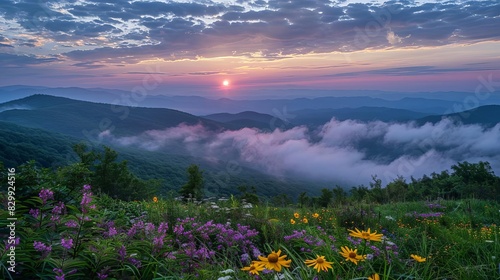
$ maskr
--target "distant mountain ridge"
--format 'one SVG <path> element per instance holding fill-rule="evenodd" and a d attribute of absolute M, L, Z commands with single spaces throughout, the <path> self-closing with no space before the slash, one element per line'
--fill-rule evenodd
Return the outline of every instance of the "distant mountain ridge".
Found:
<path fill-rule="evenodd" d="M 90 102 L 46 95 L 34 95 L 24 98 L 0 104 L 0 120 L 9 122 L 28 127 L 43 129 L 69 135 L 80 138 L 97 139 L 99 134 L 109 129 L 113 134 L 121 136 L 135 135 L 148 130 L 160 130 L 170 127 L 177 126 L 182 123 L 193 125 L 201 124 L 209 129 L 218 130 L 225 128 L 223 124 L 219 123 L 176 110 L 161 108 L 153 108 L 131 107 Z M 30 109 L 15 109 L 22 107 Z"/>
<path fill-rule="evenodd" d="M 394 122 L 405 122 L 422 118 L 429 115 L 424 113 L 401 109 L 378 107 L 366 107 L 352 108 L 328 109 L 309 109 L 296 111 L 292 111 L 290 114 L 294 117 L 289 120 L 294 124 L 299 125 L 318 126 L 327 122 L 334 118 L 340 121 L 350 119 L 365 122 L 373 121 Z"/>
<path fill-rule="evenodd" d="M 492 127 L 500 123 L 500 105 L 486 105 L 477 108 L 461 112 L 454 113 L 441 115 L 434 115 L 421 118 L 416 121 L 420 124 L 431 123 L 436 123 L 446 118 L 458 123 L 466 124 L 479 124 L 485 127 Z"/>
<path fill-rule="evenodd" d="M 272 130 L 278 127 L 284 127 L 288 124 L 277 117 L 272 115 L 259 113 L 251 111 L 246 111 L 234 114 L 226 113 L 220 113 L 203 116 L 204 118 L 223 123 L 227 126 L 233 129 L 240 129 L 245 127 L 249 127 L 258 128 L 264 130 Z"/>
<path fill-rule="evenodd" d="M 325 97 L 268 99 L 252 100 L 243 100 L 224 98 L 217 99 L 198 96 L 171 96 L 150 94 L 142 96 L 138 96 L 130 91 L 96 88 L 55 88 L 24 86 L 9 86 L 0 88 L 0 103 L 29 96 L 35 94 L 43 94 L 68 98 L 85 101 L 136 107 L 165 108 L 177 110 L 200 116 L 218 113 L 228 113 L 235 114 L 246 111 L 252 111 L 278 117 L 282 119 L 288 112 L 309 109 L 332 109 L 370 107 L 382 107 L 396 109 L 401 109 L 436 115 L 441 114 L 458 104 L 462 104 L 468 98 L 475 98 L 474 93 L 460 92 L 426 93 L 390 93 L 366 91 L 338 91 L 344 94 L 349 94 L 353 96 L 327 96 L 330 94 L 335 95 L 337 91 L 320 91 Z M 500 94 L 491 93 L 489 98 L 479 100 L 477 106 L 500 104 Z M 276 94 L 286 94 L 286 92 L 280 91 Z M 304 90 L 304 95 L 307 95 L 307 90 Z"/>

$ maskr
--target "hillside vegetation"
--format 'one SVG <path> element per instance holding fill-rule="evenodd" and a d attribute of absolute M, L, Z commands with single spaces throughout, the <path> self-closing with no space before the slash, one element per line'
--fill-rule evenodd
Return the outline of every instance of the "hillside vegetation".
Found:
<path fill-rule="evenodd" d="M 380 188 L 375 177 L 371 187 L 361 196 L 358 189 L 350 195 L 342 196 L 339 190 L 325 190 L 320 197 L 305 197 L 297 203 L 259 202 L 249 188 L 241 188 L 239 195 L 206 201 L 178 200 L 171 194 L 162 196 L 141 191 L 143 198 L 126 202 L 104 194 L 115 182 L 99 180 L 103 170 L 103 157 L 92 172 L 70 172 L 83 167 L 91 154 L 84 154 L 84 162 L 57 171 L 41 170 L 29 164 L 10 171 L 9 180 L 4 167 L 1 180 L 12 183 L 14 190 L 0 193 L 3 208 L 11 210 L 0 212 L 0 217 L 4 222 L 9 217 L 17 217 L 16 230 L 11 243 L 0 242 L 1 279 L 155 279 L 325 279 L 500 279 L 497 257 L 500 253 L 500 230 L 497 224 L 500 218 L 498 195 L 483 199 L 468 198 L 479 193 L 468 193 L 479 185 L 487 185 L 494 191 L 499 189 L 498 178 L 489 172 L 487 163 L 475 165 L 464 163 L 455 166 L 452 175 L 437 174 L 417 180 L 412 187 L 407 186 L 394 193 L 392 187 Z M 444 181 L 443 177 L 460 183 L 447 199 L 434 196 L 440 192 L 426 193 Z M 7 197 L 15 195 L 16 203 L 13 209 Z M 9 263 L 11 251 L 15 251 L 14 267 Z M 89 180 L 95 185 L 81 185 Z M 120 169 L 120 165 L 110 165 Z"/>

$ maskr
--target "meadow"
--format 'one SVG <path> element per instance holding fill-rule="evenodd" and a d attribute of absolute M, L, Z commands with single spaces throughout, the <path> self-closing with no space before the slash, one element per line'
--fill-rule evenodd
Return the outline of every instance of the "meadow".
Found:
<path fill-rule="evenodd" d="M 271 279 L 500 279 L 500 243 L 499 236 L 500 206 L 498 202 L 474 199 L 434 200 L 411 202 L 378 203 L 346 199 L 343 203 L 332 204 L 327 207 L 300 207 L 292 204 L 285 207 L 275 207 L 268 203 L 251 204 L 240 198 L 234 197 L 205 199 L 201 201 L 182 201 L 173 196 L 153 197 L 139 201 L 123 201 L 101 194 L 90 185 L 84 185 L 70 195 L 55 187 L 34 188 L 34 195 L 17 204 L 16 238 L 12 245 L 6 241 L 0 244 L 2 279 Z M 9 250 L 15 250 L 15 273 L 8 271 Z M 9 213 L 2 210 L 0 220 L 6 221 Z M 2 204 L 6 204 L 6 196 L 2 194 Z"/>

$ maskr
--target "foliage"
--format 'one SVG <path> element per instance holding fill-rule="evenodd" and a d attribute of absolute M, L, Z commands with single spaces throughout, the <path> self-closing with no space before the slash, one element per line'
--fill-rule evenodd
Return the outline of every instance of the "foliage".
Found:
<path fill-rule="evenodd" d="M 203 178 L 203 171 L 200 170 L 198 165 L 190 165 L 187 170 L 188 176 L 188 182 L 184 185 L 182 187 L 179 192 L 184 198 L 193 198 L 198 200 L 203 197 L 203 187 L 204 183 Z"/>

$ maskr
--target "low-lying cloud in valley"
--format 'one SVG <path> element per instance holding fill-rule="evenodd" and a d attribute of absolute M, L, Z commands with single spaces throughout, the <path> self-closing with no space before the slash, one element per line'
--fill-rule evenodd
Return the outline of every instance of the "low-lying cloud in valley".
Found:
<path fill-rule="evenodd" d="M 500 168 L 500 124 L 490 128 L 484 128 L 478 125 L 461 125 L 445 119 L 435 124 L 418 125 L 414 123 L 361 122 L 352 120 L 340 121 L 334 119 L 315 130 L 302 126 L 283 131 L 278 129 L 268 132 L 248 128 L 232 131 L 212 131 L 201 125 L 189 126 L 184 124 L 163 130 L 148 131 L 140 135 L 116 138 L 109 130 L 101 134 L 102 139 L 118 145 L 139 147 L 150 151 L 167 150 L 178 152 L 182 150 L 190 155 L 216 161 L 225 161 L 234 160 L 239 163 L 279 177 L 297 176 L 304 179 L 329 182 L 347 187 L 363 184 L 368 185 L 373 175 L 377 175 L 385 185 L 400 175 L 408 179 L 412 177 L 416 178 L 445 170 L 460 161 L 476 162 L 481 161 L 488 161 L 498 175 Z"/>

